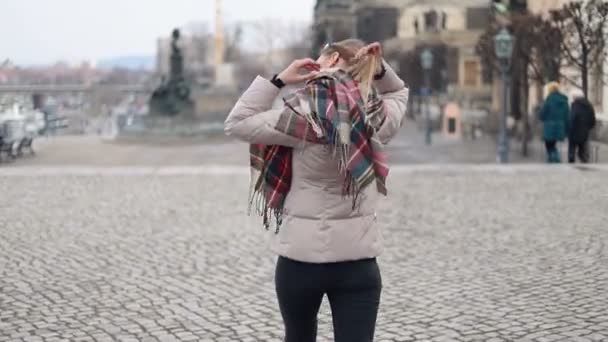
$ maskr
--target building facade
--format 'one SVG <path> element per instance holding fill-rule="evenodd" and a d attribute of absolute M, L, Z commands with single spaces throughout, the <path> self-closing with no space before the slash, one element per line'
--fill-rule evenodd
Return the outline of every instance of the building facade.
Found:
<path fill-rule="evenodd" d="M 453 98 L 457 98 L 463 100 L 488 99 L 490 95 L 487 84 L 483 78 L 481 62 L 475 48 L 481 35 L 489 25 L 490 17 L 490 9 L 486 0 L 469 0 L 456 2 L 447 0 L 414 0 L 402 5 L 399 18 L 397 36 L 386 41 L 387 51 L 397 53 L 414 52 L 413 60 L 417 59 L 419 52 L 424 48 L 429 48 L 434 52 L 435 58 L 434 69 L 439 75 L 435 76 L 435 89 L 447 93 Z"/>
<path fill-rule="evenodd" d="M 490 2 L 486 0 L 463 0 L 459 1 L 443 0 L 318 0 L 315 9 L 315 45 L 322 46 L 325 42 L 339 40 L 350 37 L 357 37 L 369 42 L 380 41 L 384 43 L 385 54 L 389 60 L 400 72 L 414 94 L 420 91 L 423 80 L 418 56 L 422 49 L 431 48 L 435 56 L 435 65 L 431 79 L 431 88 L 439 92 L 448 94 L 452 97 L 470 99 L 489 99 L 492 94 L 482 76 L 481 62 L 475 51 L 475 47 L 480 36 L 488 26 L 490 18 Z"/>

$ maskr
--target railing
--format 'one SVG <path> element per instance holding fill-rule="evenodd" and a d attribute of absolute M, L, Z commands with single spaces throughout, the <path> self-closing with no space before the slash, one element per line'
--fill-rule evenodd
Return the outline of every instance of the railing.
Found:
<path fill-rule="evenodd" d="M 143 92 L 148 90 L 144 85 L 123 85 L 101 84 L 90 85 L 78 84 L 66 84 L 64 85 L 0 85 L 0 93 L 17 93 L 21 92 L 30 93 L 39 92 L 43 93 L 58 92 L 89 92 L 98 89 L 111 89 L 115 91 L 126 92 Z"/>

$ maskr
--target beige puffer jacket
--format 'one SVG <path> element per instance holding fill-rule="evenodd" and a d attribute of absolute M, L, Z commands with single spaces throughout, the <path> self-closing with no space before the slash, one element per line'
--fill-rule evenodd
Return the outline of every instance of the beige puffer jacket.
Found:
<path fill-rule="evenodd" d="M 328 147 L 322 145 L 304 144 L 302 140 L 289 136 L 274 129 L 282 109 L 271 109 L 273 103 L 279 93 L 279 89 L 266 79 L 258 77 L 244 93 L 231 112 L 225 122 L 225 133 L 250 143 L 273 144 L 294 147 L 292 186 L 285 203 L 284 221 L 278 234 L 270 230 L 271 249 L 280 255 L 298 261 L 314 263 L 324 263 L 357 260 L 379 256 L 382 250 L 382 239 L 376 223 L 376 208 L 379 195 L 374 185 L 367 187 L 360 196 L 357 209 L 352 211 L 352 199 L 342 197 L 343 176 L 340 176 L 337 163 Z M 386 145 L 398 131 L 405 115 L 408 98 L 408 91 L 403 82 L 385 62 L 387 73 L 381 80 L 375 81 L 375 85 L 382 95 L 387 111 L 387 118 L 378 132 L 379 137 Z"/>

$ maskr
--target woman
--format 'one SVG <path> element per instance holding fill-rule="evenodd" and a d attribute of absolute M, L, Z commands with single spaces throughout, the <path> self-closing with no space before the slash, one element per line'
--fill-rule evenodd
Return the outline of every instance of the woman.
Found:
<path fill-rule="evenodd" d="M 560 88 L 558 82 L 553 82 L 548 85 L 548 90 L 549 94 L 540 111 L 540 119 L 543 123 L 543 137 L 545 141 L 548 163 L 561 163 L 561 159 L 560 154 L 557 148 L 557 143 L 565 139 L 569 128 L 569 107 L 568 98 L 560 92 Z"/>
<path fill-rule="evenodd" d="M 398 132 L 405 114 L 408 94 L 403 82 L 387 64 L 382 61 L 379 42 L 366 46 L 359 40 L 351 39 L 327 45 L 316 62 L 310 59 L 297 60 L 270 81 L 258 77 L 240 99 L 225 122 L 226 133 L 251 143 L 252 187 L 251 203 L 264 218 L 264 225 L 272 230 L 271 247 L 279 255 L 275 277 L 277 296 L 286 331 L 286 342 L 316 341 L 318 311 L 324 295 L 328 296 L 332 311 L 335 342 L 373 341 L 381 289 L 381 278 L 376 259 L 383 247 L 376 223 L 376 205 L 378 193 L 386 194 L 384 180 L 388 171 L 382 147 Z M 270 109 L 282 86 L 308 81 L 303 89 L 284 99 L 285 105 L 283 109 Z"/>

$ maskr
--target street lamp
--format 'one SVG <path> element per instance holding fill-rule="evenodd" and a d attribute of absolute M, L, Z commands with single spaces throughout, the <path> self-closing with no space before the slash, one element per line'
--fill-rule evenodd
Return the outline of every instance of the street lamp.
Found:
<path fill-rule="evenodd" d="M 495 53 L 500 62 L 500 66 L 503 85 L 503 102 L 498 145 L 498 159 L 500 163 L 504 164 L 508 163 L 509 149 L 509 145 L 507 133 L 507 119 L 509 86 L 510 80 L 509 73 L 514 43 L 514 39 L 506 28 L 502 28 L 499 33 L 495 37 Z"/>
<path fill-rule="evenodd" d="M 426 120 L 426 144 L 429 145 L 432 143 L 432 128 L 430 114 L 430 103 L 431 85 L 430 76 L 431 70 L 433 66 L 433 61 L 434 57 L 432 52 L 430 49 L 426 48 L 421 54 L 420 58 L 421 60 L 422 67 L 424 71 L 424 91 L 423 95 L 426 96 L 426 106 L 425 110 Z"/>

